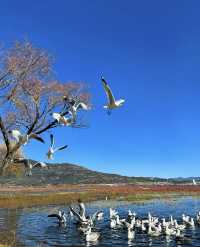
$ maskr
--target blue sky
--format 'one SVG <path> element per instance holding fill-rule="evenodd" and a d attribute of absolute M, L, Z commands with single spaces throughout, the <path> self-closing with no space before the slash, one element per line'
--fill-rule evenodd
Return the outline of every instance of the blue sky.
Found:
<path fill-rule="evenodd" d="M 0 28 L 0 41 L 9 46 L 14 40 L 28 38 L 36 45 L 46 49 L 54 55 L 56 61 L 55 68 L 58 78 L 62 80 L 86 81 L 90 88 L 94 109 L 84 117 L 91 127 L 84 129 L 61 128 L 55 131 L 56 140 L 58 145 L 69 144 L 68 150 L 55 154 L 55 162 L 67 162 L 80 164 L 95 170 L 135 176 L 158 176 L 167 177 L 199 175 L 200 167 L 200 30 L 199 1 L 173 0 L 164 1 L 156 0 L 134 1 L 130 0 L 122 1 L 117 0 L 51 1 L 10 0 L 1 2 Z M 126 103 L 122 108 L 114 111 L 111 116 L 107 115 L 102 107 L 107 101 L 99 78 L 103 74 L 112 88 L 116 98 L 126 98 Z M 28 157 L 45 161 L 46 146 L 33 141 L 25 150 Z"/>

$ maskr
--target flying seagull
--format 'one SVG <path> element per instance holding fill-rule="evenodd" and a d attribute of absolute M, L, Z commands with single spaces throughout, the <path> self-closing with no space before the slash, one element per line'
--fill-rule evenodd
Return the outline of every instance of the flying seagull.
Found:
<path fill-rule="evenodd" d="M 53 113 L 52 116 L 55 120 L 57 120 L 59 124 L 66 126 L 70 126 L 73 122 L 73 119 L 71 118 L 67 118 L 64 116 L 63 116 L 59 113 Z"/>
<path fill-rule="evenodd" d="M 32 174 L 32 169 L 34 168 L 49 169 L 49 168 L 47 164 L 43 162 L 37 162 L 33 164 L 29 163 L 29 168 L 28 166 L 29 171 L 28 172 L 28 176 L 31 176 Z"/>
<path fill-rule="evenodd" d="M 103 107 L 106 109 L 111 110 L 119 107 L 123 105 L 125 101 L 124 99 L 115 100 L 114 96 L 108 84 L 104 78 L 102 77 L 101 76 L 101 80 L 103 84 L 104 89 L 106 93 L 108 101 L 108 104 L 105 106 Z"/>
<path fill-rule="evenodd" d="M 52 135 L 51 133 L 50 138 L 51 143 L 48 151 L 46 155 L 47 155 L 48 159 L 52 160 L 53 158 L 53 154 L 58 151 L 63 150 L 69 146 L 67 145 L 65 145 L 61 147 L 55 148 L 54 147 L 54 141 L 55 143 L 54 138 L 53 133 Z"/>
<path fill-rule="evenodd" d="M 15 164 L 16 162 L 20 163 L 19 162 L 24 164 L 26 171 L 26 175 L 28 176 L 32 176 L 32 169 L 36 168 L 40 168 L 44 169 L 47 168 L 48 170 L 48 165 L 46 163 L 42 162 L 37 162 L 33 164 L 28 160 L 30 159 L 21 158 L 16 159 L 14 160 Z"/>
<path fill-rule="evenodd" d="M 14 139 L 18 142 L 20 142 L 25 145 L 28 143 L 29 139 L 34 139 L 43 143 L 45 143 L 43 139 L 41 137 L 34 133 L 32 133 L 28 135 L 22 135 L 20 131 L 18 130 L 12 130 L 8 131 L 9 135 L 10 133 Z"/>
<path fill-rule="evenodd" d="M 73 118 L 73 122 L 75 122 L 78 110 L 89 110 L 90 108 L 90 106 L 89 106 L 83 102 L 81 102 L 73 100 L 73 101 L 70 102 L 70 109 L 69 113 L 72 114 Z"/>

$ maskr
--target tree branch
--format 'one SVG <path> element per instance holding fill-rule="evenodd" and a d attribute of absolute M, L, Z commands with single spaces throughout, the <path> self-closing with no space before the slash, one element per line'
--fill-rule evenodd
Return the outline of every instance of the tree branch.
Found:
<path fill-rule="evenodd" d="M 56 127 L 54 126 L 57 122 L 57 120 L 55 120 L 42 129 L 36 132 L 36 134 L 40 134 L 51 128 Z M 60 115 L 64 116 L 67 115 L 69 112 L 69 110 L 66 111 Z"/>
<path fill-rule="evenodd" d="M 40 116 L 38 106 L 36 103 L 35 107 L 36 105 L 36 114 L 35 119 L 33 123 L 30 127 L 27 132 L 27 135 L 31 134 L 31 133 L 33 130 L 39 119 L 39 114 Z"/>

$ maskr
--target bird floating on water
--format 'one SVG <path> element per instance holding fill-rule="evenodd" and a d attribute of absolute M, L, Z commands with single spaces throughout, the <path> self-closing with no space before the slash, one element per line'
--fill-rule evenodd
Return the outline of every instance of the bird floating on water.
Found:
<path fill-rule="evenodd" d="M 96 232 L 92 232 L 91 229 L 91 227 L 88 227 L 87 231 L 85 233 L 86 237 L 86 241 L 89 242 L 95 242 L 99 239 L 100 235 L 100 233 Z"/>
<path fill-rule="evenodd" d="M 184 229 L 190 228 L 190 230 L 194 230 L 195 223 L 199 224 L 200 220 L 200 210 L 196 216 L 196 220 L 189 216 L 184 214 L 182 216 L 182 223 L 180 218 L 178 223 L 176 219 L 171 215 L 168 220 L 164 218 L 160 219 L 151 215 L 151 213 L 148 213 L 147 217 L 140 218 L 135 212 L 131 212 L 131 210 L 128 210 L 127 217 L 123 219 L 120 218 L 118 212 L 114 209 L 110 208 L 109 213 L 110 211 L 110 226 L 111 228 L 119 231 L 123 230 L 127 230 L 127 235 L 128 241 L 132 241 L 135 237 L 136 233 L 140 231 L 144 234 L 146 234 L 154 238 L 159 237 L 164 235 L 168 239 L 173 239 L 178 242 L 182 242 L 191 240 L 181 232 L 186 230 Z M 78 228 L 85 236 L 87 242 L 91 242 L 96 241 L 100 238 L 100 233 L 92 229 L 96 227 L 95 222 L 98 218 L 98 215 L 102 215 L 104 213 L 101 211 L 97 212 L 90 216 L 86 216 L 86 212 L 84 203 L 80 199 L 78 204 L 79 212 L 70 207 L 70 211 L 77 220 L 77 224 Z"/>
<path fill-rule="evenodd" d="M 86 212 L 84 203 L 80 200 L 78 200 L 79 212 L 78 212 L 71 206 L 69 207 L 70 213 L 71 211 L 73 215 L 76 216 L 77 222 L 77 223 L 79 226 L 79 230 L 83 231 L 81 232 L 86 232 L 88 228 L 88 227 L 92 227 L 96 222 L 103 219 L 103 211 L 98 211 L 96 212 L 92 215 L 86 215 Z"/>
<path fill-rule="evenodd" d="M 193 185 L 197 185 L 196 181 L 195 180 L 194 178 L 193 180 Z"/>

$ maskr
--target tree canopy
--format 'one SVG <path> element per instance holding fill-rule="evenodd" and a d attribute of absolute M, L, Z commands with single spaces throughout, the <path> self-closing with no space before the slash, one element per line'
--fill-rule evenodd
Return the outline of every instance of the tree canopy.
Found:
<path fill-rule="evenodd" d="M 14 155 L 24 142 L 20 140 L 18 142 L 14 141 L 12 135 L 10 134 L 12 130 L 17 130 L 25 136 L 31 136 L 31 134 L 35 134 L 40 135 L 46 131 L 60 126 L 60 122 L 53 118 L 52 115 L 55 111 L 62 116 L 70 116 L 71 114 L 70 107 L 72 106 L 72 102 L 82 102 L 89 105 L 90 96 L 85 83 L 67 82 L 61 82 L 56 77 L 53 68 L 53 57 L 44 50 L 34 46 L 29 42 L 16 42 L 12 47 L 4 51 L 0 61 L 0 119 L 1 141 L 5 144 L 6 148 L 5 156 L 0 165 L 0 173 L 2 174 L 13 158 Z M 81 124 L 76 116 L 70 127 L 81 127 Z"/>

